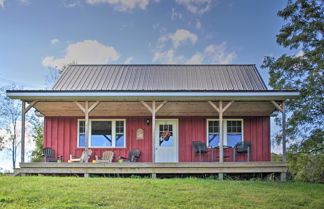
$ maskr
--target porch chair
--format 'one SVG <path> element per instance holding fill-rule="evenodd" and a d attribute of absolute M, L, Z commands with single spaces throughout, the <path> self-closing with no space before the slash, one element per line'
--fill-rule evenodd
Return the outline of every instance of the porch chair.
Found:
<path fill-rule="evenodd" d="M 44 160 L 44 162 L 56 162 L 55 156 L 55 152 L 52 148 L 48 147 L 44 147 L 46 148 L 43 148 L 43 152 L 42 156 Z"/>
<path fill-rule="evenodd" d="M 249 163 L 250 159 L 251 143 L 252 142 L 239 142 L 234 146 L 233 153 L 233 161 L 236 162 L 236 153 L 247 153 L 247 160 Z"/>
<path fill-rule="evenodd" d="M 142 152 L 138 149 L 133 149 L 128 153 L 128 157 L 127 158 L 122 156 L 118 157 L 121 159 L 127 160 L 125 161 L 127 162 L 137 162 L 140 157 L 141 153 Z"/>
<path fill-rule="evenodd" d="M 103 163 L 111 163 L 114 157 L 114 152 L 112 151 L 106 151 L 102 153 L 102 157 L 100 160 L 98 156 L 99 155 L 95 155 L 96 162 Z"/>
<path fill-rule="evenodd" d="M 193 141 L 192 144 L 192 163 L 194 158 L 194 153 L 199 153 L 199 160 L 201 163 L 202 159 L 202 154 L 208 154 L 208 152 L 212 152 L 212 159 L 213 157 L 213 150 L 208 150 L 207 146 L 205 145 L 207 144 L 200 141 Z"/>
<path fill-rule="evenodd" d="M 69 162 L 88 162 L 89 159 L 92 153 L 92 150 L 88 149 L 87 151 L 85 150 L 83 151 L 81 157 L 79 158 L 75 158 L 75 156 L 71 155 L 70 154 L 70 158 Z M 87 152 L 87 156 L 86 154 Z"/>

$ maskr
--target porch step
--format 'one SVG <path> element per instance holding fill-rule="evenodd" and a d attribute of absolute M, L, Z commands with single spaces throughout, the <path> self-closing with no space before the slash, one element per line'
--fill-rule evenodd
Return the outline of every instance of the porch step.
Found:
<path fill-rule="evenodd" d="M 17 168 L 13 171 L 15 172 L 11 175 L 14 176 L 20 176 L 21 174 L 21 168 Z"/>

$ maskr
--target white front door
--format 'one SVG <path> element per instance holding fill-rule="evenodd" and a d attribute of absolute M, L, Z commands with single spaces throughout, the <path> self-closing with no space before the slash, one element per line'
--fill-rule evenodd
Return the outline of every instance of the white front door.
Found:
<path fill-rule="evenodd" d="M 157 119 L 156 121 L 155 132 L 155 162 L 178 162 L 178 120 L 176 119 Z"/>

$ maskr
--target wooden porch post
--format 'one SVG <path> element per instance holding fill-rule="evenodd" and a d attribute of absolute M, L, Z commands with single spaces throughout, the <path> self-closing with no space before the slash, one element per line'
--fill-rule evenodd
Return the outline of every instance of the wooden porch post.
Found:
<path fill-rule="evenodd" d="M 85 153 L 87 161 L 85 162 L 88 162 L 89 156 L 86 155 L 88 155 L 89 141 L 89 114 L 92 110 L 96 109 L 95 108 L 99 103 L 99 101 L 96 101 L 94 104 L 93 103 L 89 109 L 89 102 L 87 101 L 85 101 L 85 107 L 82 106 L 79 102 L 75 101 L 74 103 L 76 104 L 85 115 L 85 149 L 86 153 Z"/>
<path fill-rule="evenodd" d="M 152 162 L 155 162 L 155 130 L 156 114 L 156 104 L 154 100 L 152 103 Z"/>
<path fill-rule="evenodd" d="M 224 136 L 223 132 L 223 113 L 235 102 L 233 101 L 229 102 L 223 109 L 223 101 L 219 101 L 219 107 L 216 106 L 212 101 L 208 101 L 208 102 L 219 114 L 219 131 L 220 135 L 219 144 L 219 162 L 222 163 L 224 162 L 223 147 L 223 140 Z"/>
<path fill-rule="evenodd" d="M 26 109 L 26 102 L 24 101 L 22 101 L 22 116 L 21 133 L 21 163 L 24 163 L 25 161 L 25 126 L 26 114 L 37 102 L 38 101 L 34 101 L 29 104 Z"/>
<path fill-rule="evenodd" d="M 85 149 L 86 153 L 87 153 L 89 145 L 89 113 L 88 109 L 89 109 L 88 101 L 86 101 L 85 104 L 85 113 L 84 111 L 85 115 Z"/>
<path fill-rule="evenodd" d="M 152 107 L 149 106 L 145 101 L 141 101 L 142 104 L 151 112 L 152 116 L 152 162 L 155 162 L 155 128 L 156 118 L 156 114 L 167 102 L 168 101 L 163 101 L 157 108 L 156 105 L 156 101 L 152 101 Z"/>
<path fill-rule="evenodd" d="M 286 114 L 285 108 L 285 104 L 284 100 L 280 106 L 276 101 L 271 101 L 274 106 L 282 113 L 282 158 L 283 162 L 286 162 Z"/>
<path fill-rule="evenodd" d="M 282 144 L 283 148 L 282 146 L 283 150 L 283 162 L 284 162 L 288 161 L 286 159 L 286 117 L 285 104 L 283 101 L 282 106 L 282 111 L 283 109 L 282 114 L 282 140 L 283 146 Z"/>
<path fill-rule="evenodd" d="M 220 135 L 219 139 L 220 137 L 219 150 L 219 162 L 222 163 L 224 162 L 223 147 L 223 102 L 221 101 L 219 101 L 219 131 Z"/>
<path fill-rule="evenodd" d="M 25 161 L 25 157 L 24 159 L 25 155 L 25 101 L 22 101 L 22 117 L 21 134 L 21 163 L 24 163 Z"/>

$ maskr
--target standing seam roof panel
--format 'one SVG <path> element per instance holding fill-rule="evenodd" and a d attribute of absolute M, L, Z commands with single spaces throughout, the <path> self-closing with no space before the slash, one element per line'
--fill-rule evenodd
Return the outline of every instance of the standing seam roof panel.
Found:
<path fill-rule="evenodd" d="M 53 87 L 53 90 L 110 90 L 123 91 L 128 90 L 133 91 L 167 91 L 196 90 L 200 91 L 239 90 L 265 90 L 267 89 L 259 73 L 254 65 L 70 65 L 61 75 Z"/>

